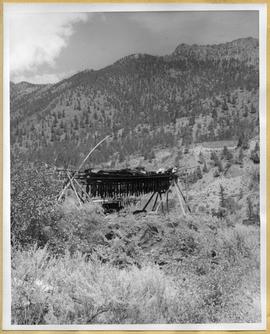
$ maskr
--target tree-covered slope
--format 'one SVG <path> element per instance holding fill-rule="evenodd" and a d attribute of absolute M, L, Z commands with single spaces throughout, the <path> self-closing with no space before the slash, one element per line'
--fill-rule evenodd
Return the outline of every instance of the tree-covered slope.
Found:
<path fill-rule="evenodd" d="M 192 143 L 212 140 L 237 139 L 241 136 L 250 138 L 258 135 L 258 87 L 259 83 L 258 62 L 258 39 L 246 38 L 223 44 L 203 46 L 180 44 L 172 54 L 162 57 L 140 54 L 130 55 L 105 68 L 96 71 L 88 70 L 76 74 L 54 85 L 34 85 L 26 83 L 11 84 L 11 139 L 13 152 L 22 152 L 33 159 L 39 159 L 58 164 L 75 164 L 79 157 L 79 153 L 84 154 L 99 139 L 110 133 L 112 137 L 94 157 L 96 162 L 107 161 L 111 159 L 123 160 L 131 154 L 139 153 L 148 156 L 154 148 L 181 145 L 187 146 Z"/>

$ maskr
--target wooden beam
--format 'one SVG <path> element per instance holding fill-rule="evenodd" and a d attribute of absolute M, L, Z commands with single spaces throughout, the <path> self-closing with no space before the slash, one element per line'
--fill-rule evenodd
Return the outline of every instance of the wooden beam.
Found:
<path fill-rule="evenodd" d="M 157 213 L 161 205 L 162 207 L 162 211 L 163 209 L 163 202 L 161 193 L 159 193 L 160 201 L 155 211 L 157 212 L 155 213 Z"/>
<path fill-rule="evenodd" d="M 71 178 L 70 177 L 69 173 L 67 173 L 68 178 L 70 182 L 70 184 L 75 193 L 77 198 L 79 202 L 79 205 L 82 206 L 81 201 L 79 197 L 75 187 Z"/>
<path fill-rule="evenodd" d="M 181 210 L 184 216 L 186 216 L 186 214 L 183 204 L 183 198 L 176 182 L 175 180 L 173 183 L 173 184 L 175 187 L 175 188 L 180 205 L 181 209 Z"/>
<path fill-rule="evenodd" d="M 160 192 L 161 202 L 161 206 L 163 215 L 165 213 L 164 210 L 164 205 L 162 197 L 162 195 Z"/>
<path fill-rule="evenodd" d="M 156 193 L 156 196 L 154 204 L 152 208 L 152 210 L 153 212 L 156 206 L 159 195 L 160 194 Z"/>
<path fill-rule="evenodd" d="M 92 200 L 92 199 L 89 195 L 83 188 L 76 179 L 72 180 L 75 181 L 75 182 L 78 186 L 88 198 L 91 202 Z"/>
<path fill-rule="evenodd" d="M 189 212 L 191 212 L 189 205 L 188 205 L 185 196 L 184 198 L 184 194 L 183 194 L 177 181 L 175 181 L 175 183 L 177 187 L 177 188 L 179 191 L 183 199 L 185 204 L 188 209 Z"/>
<path fill-rule="evenodd" d="M 149 204 L 153 197 L 154 197 L 155 193 L 155 191 L 150 197 L 149 199 L 143 208 L 142 211 L 144 211 Z"/>
<path fill-rule="evenodd" d="M 155 195 L 155 191 L 150 197 L 147 202 L 141 210 L 136 210 L 132 213 L 135 214 L 137 214 L 142 212 L 146 212 L 146 207 L 147 207 L 154 196 Z"/>
<path fill-rule="evenodd" d="M 78 196 L 80 199 L 82 203 L 84 203 L 84 199 L 83 198 L 77 189 L 74 182 L 75 179 L 73 180 L 72 181 L 73 186 L 77 192 Z"/>
<path fill-rule="evenodd" d="M 169 207 L 168 198 L 170 190 L 170 188 L 169 188 L 166 193 L 166 205 L 167 211 L 169 214 Z"/>

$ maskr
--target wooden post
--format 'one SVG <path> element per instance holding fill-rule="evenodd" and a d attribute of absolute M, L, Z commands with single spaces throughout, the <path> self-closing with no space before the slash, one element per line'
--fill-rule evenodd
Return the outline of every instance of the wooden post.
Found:
<path fill-rule="evenodd" d="M 83 188 L 76 179 L 72 180 L 75 181 L 75 182 L 82 191 L 87 197 L 91 202 L 92 200 L 92 199 L 89 195 Z"/>
<path fill-rule="evenodd" d="M 159 193 L 160 201 L 155 211 L 157 213 L 160 207 L 161 205 L 162 207 L 162 212 L 163 210 L 163 202 L 161 193 Z"/>
<path fill-rule="evenodd" d="M 161 200 L 160 204 L 161 203 L 162 212 L 164 215 L 164 206 L 161 192 L 160 194 L 160 198 Z"/>
<path fill-rule="evenodd" d="M 143 212 L 147 211 L 146 210 L 146 206 L 147 207 L 154 196 L 156 192 L 154 192 L 150 197 L 145 205 L 144 205 L 143 209 L 139 210 L 135 210 L 133 213 L 133 214 L 137 214 Z"/>
<path fill-rule="evenodd" d="M 166 205 L 167 211 L 169 214 L 169 207 L 168 198 L 170 190 L 170 188 L 169 188 L 166 193 Z"/>
<path fill-rule="evenodd" d="M 154 196 L 155 195 L 155 191 L 150 197 L 145 205 L 142 210 L 143 211 L 145 211 L 146 207 L 147 207 Z"/>
<path fill-rule="evenodd" d="M 157 192 L 154 204 L 152 208 L 152 210 L 153 212 L 156 206 L 159 194 Z"/>
<path fill-rule="evenodd" d="M 181 209 L 182 212 L 185 217 L 186 215 L 186 214 L 183 204 L 183 198 L 176 182 L 175 180 L 173 183 L 174 187 L 175 185 L 176 194 L 177 192 L 177 197 L 178 197 Z"/>
<path fill-rule="evenodd" d="M 70 184 L 75 193 L 77 198 L 79 202 L 79 205 L 82 206 L 81 201 L 75 187 L 73 182 L 71 178 L 70 177 L 69 173 L 67 172 L 68 179 L 70 180 Z"/>
<path fill-rule="evenodd" d="M 175 181 L 175 183 L 177 187 L 177 188 L 179 191 L 182 197 L 185 204 L 188 209 L 189 212 L 191 212 L 189 205 L 188 205 L 184 196 L 180 188 L 179 184 Z"/>

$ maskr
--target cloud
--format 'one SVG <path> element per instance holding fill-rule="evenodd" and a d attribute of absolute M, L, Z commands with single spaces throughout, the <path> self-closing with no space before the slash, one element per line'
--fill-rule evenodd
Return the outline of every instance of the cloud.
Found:
<path fill-rule="evenodd" d="M 46 64 L 47 65 L 53 66 L 55 60 L 59 55 L 63 48 L 67 46 L 68 40 L 74 31 L 74 24 L 81 21 L 85 22 L 88 18 L 88 15 L 83 13 L 33 13 L 29 14 L 21 13 L 11 13 L 9 22 L 10 38 L 10 68 L 12 76 L 18 76 L 25 71 L 36 71 L 38 66 Z"/>

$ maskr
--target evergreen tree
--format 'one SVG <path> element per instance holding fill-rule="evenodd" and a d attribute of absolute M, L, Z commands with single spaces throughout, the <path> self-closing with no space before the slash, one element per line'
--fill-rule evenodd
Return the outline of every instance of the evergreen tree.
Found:
<path fill-rule="evenodd" d="M 220 218 L 224 218 L 226 215 L 226 204 L 225 191 L 224 187 L 220 184 L 219 197 L 219 205 L 218 214 Z"/>
<path fill-rule="evenodd" d="M 243 132 L 240 134 L 240 138 L 239 136 L 237 147 L 241 147 L 244 151 L 245 150 L 249 148 L 248 139 L 247 135 Z"/>
<path fill-rule="evenodd" d="M 230 161 L 231 161 L 233 157 L 232 153 L 228 150 L 227 146 L 224 146 L 223 150 L 221 155 L 223 159 Z"/>
<path fill-rule="evenodd" d="M 259 145 L 257 141 L 256 144 L 254 148 L 251 152 L 250 159 L 256 164 L 260 163 L 259 149 Z"/>
<path fill-rule="evenodd" d="M 200 152 L 198 157 L 198 161 L 200 164 L 204 164 L 205 160 L 203 155 L 202 152 Z"/>
<path fill-rule="evenodd" d="M 237 161 L 236 162 L 241 165 L 243 164 L 243 159 L 244 157 L 243 150 L 244 149 L 240 148 L 238 155 Z"/>
<path fill-rule="evenodd" d="M 204 160 L 203 171 L 205 173 L 209 172 L 208 171 L 207 165 L 205 161 Z"/>
<path fill-rule="evenodd" d="M 78 130 L 78 127 L 79 123 L 77 115 L 75 115 L 74 118 L 74 129 L 77 130 Z"/>
<path fill-rule="evenodd" d="M 200 166 L 197 166 L 196 172 L 197 178 L 197 179 L 201 179 L 203 176 L 202 177 L 202 172 Z"/>
<path fill-rule="evenodd" d="M 247 218 L 251 220 L 252 220 L 252 219 L 254 216 L 253 205 L 251 200 L 250 197 L 247 197 L 246 204 L 247 204 L 246 209 L 247 207 Z"/>

